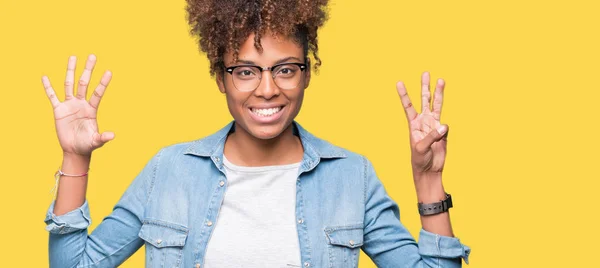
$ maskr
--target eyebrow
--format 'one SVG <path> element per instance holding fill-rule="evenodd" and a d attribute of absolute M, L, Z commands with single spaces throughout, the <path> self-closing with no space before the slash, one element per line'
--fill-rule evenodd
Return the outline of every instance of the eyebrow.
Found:
<path fill-rule="evenodd" d="M 276 61 L 274 64 L 275 65 L 286 62 L 291 60 L 295 60 L 299 62 L 302 62 L 302 60 L 296 57 L 291 56 L 289 57 L 283 58 Z M 239 59 L 235 62 L 238 63 L 252 65 L 258 65 L 253 61 Z"/>

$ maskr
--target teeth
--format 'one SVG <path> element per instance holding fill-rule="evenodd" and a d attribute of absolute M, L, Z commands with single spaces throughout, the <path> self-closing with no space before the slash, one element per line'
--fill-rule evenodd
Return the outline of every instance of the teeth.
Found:
<path fill-rule="evenodd" d="M 261 109 L 252 108 L 251 111 L 256 114 L 260 116 L 270 116 L 280 111 L 281 109 L 281 107 L 275 107 L 277 108 Z"/>

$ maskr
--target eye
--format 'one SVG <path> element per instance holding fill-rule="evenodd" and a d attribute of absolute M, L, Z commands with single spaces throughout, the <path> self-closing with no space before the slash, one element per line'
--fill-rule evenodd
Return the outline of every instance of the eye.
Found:
<path fill-rule="evenodd" d="M 249 76 L 255 74 L 251 71 L 249 70 L 241 70 L 235 73 L 239 76 Z"/>
<path fill-rule="evenodd" d="M 239 67 L 235 69 L 234 74 L 235 77 L 241 79 L 252 79 L 256 77 L 258 72 L 258 71 L 251 67 Z"/>
<path fill-rule="evenodd" d="M 279 66 L 276 70 L 276 75 L 282 77 L 286 78 L 287 77 L 293 77 L 299 69 L 299 67 L 295 65 L 281 65 L 283 66 Z"/>
<path fill-rule="evenodd" d="M 284 68 L 280 70 L 280 73 L 285 74 L 289 74 L 294 72 L 294 71 L 288 68 Z"/>

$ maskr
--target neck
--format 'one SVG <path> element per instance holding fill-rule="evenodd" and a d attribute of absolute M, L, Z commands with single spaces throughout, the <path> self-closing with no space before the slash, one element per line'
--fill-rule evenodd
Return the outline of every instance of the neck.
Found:
<path fill-rule="evenodd" d="M 282 165 L 296 163 L 301 161 L 303 156 L 303 150 L 300 138 L 293 134 L 293 124 L 291 124 L 279 135 L 271 139 L 265 140 L 256 138 L 246 131 L 240 126 L 235 123 L 235 131 L 228 136 L 224 148 L 224 153 L 229 161 L 236 165 L 245 166 L 259 166 Z"/>

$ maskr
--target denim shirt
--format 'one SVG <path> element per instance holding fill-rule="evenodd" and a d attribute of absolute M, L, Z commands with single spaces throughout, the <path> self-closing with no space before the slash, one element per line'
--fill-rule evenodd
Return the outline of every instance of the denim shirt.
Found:
<path fill-rule="evenodd" d="M 144 244 L 146 252 L 146 267 L 177 267 L 196 268 L 203 267 L 207 244 L 211 236 L 227 187 L 227 181 L 222 160 L 225 139 L 235 125 L 231 122 L 218 132 L 200 140 L 172 145 L 161 149 L 147 164 L 127 189 L 110 214 L 88 235 L 87 229 L 91 221 L 87 200 L 81 207 L 60 216 L 53 214 L 54 201 L 46 213 L 46 228 L 49 232 L 49 258 L 51 267 L 117 267 Z M 467 262 L 470 249 L 456 238 L 442 236 L 421 230 L 418 244 L 399 220 L 399 207 L 387 194 L 369 161 L 361 155 L 347 151 L 315 137 L 294 121 L 295 134 L 300 137 L 304 150 L 296 185 L 296 202 L 295 211 L 302 267 L 357 267 L 360 248 L 380 267 L 461 267 L 463 258 Z"/>

